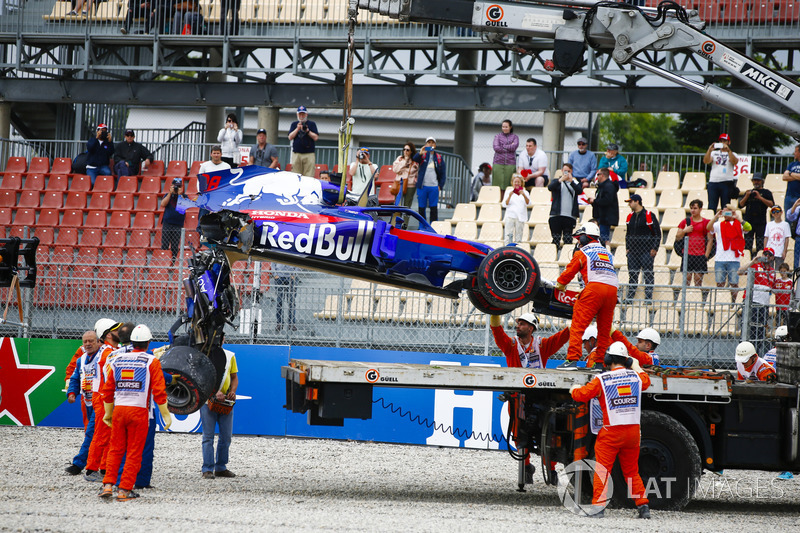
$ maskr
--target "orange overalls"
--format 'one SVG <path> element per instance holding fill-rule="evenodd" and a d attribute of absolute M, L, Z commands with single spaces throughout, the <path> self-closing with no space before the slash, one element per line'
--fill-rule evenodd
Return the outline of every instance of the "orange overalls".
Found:
<path fill-rule="evenodd" d="M 95 413 L 95 429 L 90 448 L 86 466 L 86 470 L 95 471 L 105 469 L 106 457 L 111 430 L 107 425 L 101 422 L 105 414 L 103 402 L 102 394 L 98 394 L 105 382 L 106 361 L 109 354 L 116 349 L 108 344 L 104 344 L 100 349 L 99 357 L 96 356 L 94 364 L 97 365 L 94 376 L 92 386 L 92 406 Z"/>
<path fill-rule="evenodd" d="M 741 363 L 736 363 L 739 380 L 752 379 L 750 380 L 766 381 L 772 375 L 776 374 L 774 367 L 768 363 L 761 357 L 757 357 L 754 363 L 749 368 Z"/>
<path fill-rule="evenodd" d="M 623 475 L 628 484 L 628 494 L 632 495 L 637 506 L 649 503 L 645 495 L 645 488 L 637 470 L 640 450 L 640 433 L 641 393 L 650 386 L 650 378 L 645 372 L 639 373 L 623 368 L 616 368 L 592 379 L 589 383 L 571 392 L 573 399 L 579 402 L 588 402 L 593 398 L 598 397 L 603 411 L 603 426 L 598 435 L 595 444 L 595 460 L 605 471 L 599 468 L 595 470 L 592 505 L 605 505 L 606 479 L 603 475 L 610 475 L 615 460 L 618 455 Z"/>
<path fill-rule="evenodd" d="M 122 457 L 126 456 L 124 469 L 120 478 L 119 488 L 128 491 L 133 488 L 140 467 L 149 425 L 150 397 L 159 405 L 167 402 L 165 383 L 160 361 L 150 354 L 140 350 L 135 350 L 112 357 L 108 364 L 106 380 L 102 388 L 102 396 L 105 403 L 114 403 L 110 443 L 103 484 L 116 484 Z M 104 422 L 100 425 L 108 427 Z"/>
<path fill-rule="evenodd" d="M 567 361 L 577 361 L 581 359 L 582 350 L 582 337 L 585 330 L 596 317 L 598 333 L 596 357 L 602 361 L 606 351 L 611 344 L 610 333 L 615 305 L 617 301 L 618 279 L 613 263 L 613 255 L 603 246 L 596 242 L 591 242 L 575 252 L 572 259 L 562 274 L 558 277 L 557 282 L 566 286 L 579 271 L 586 284 L 573 308 L 573 316 L 571 325 Z"/>

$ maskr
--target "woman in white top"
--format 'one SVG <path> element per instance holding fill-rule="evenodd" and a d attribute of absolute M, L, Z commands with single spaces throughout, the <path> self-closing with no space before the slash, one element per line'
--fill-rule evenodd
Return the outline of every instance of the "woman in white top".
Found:
<path fill-rule="evenodd" d="M 354 193 L 360 196 L 362 194 L 370 180 L 377 170 L 377 166 L 370 161 L 370 154 L 368 148 L 363 147 L 358 149 L 357 154 L 357 162 L 351 163 L 348 169 L 348 175 L 352 180 L 352 187 L 350 192 Z M 371 184 L 369 195 L 375 195 L 375 183 L 374 180 Z"/>
<path fill-rule="evenodd" d="M 522 179 L 518 174 L 514 174 L 511 183 L 511 188 L 506 190 L 502 203 L 506 210 L 504 218 L 505 230 L 506 244 L 515 243 L 519 243 L 522 239 L 528 216 L 527 207 L 530 199 L 524 187 L 524 183 Z"/>
<path fill-rule="evenodd" d="M 222 150 L 222 161 L 227 162 L 233 168 L 237 168 L 240 159 L 239 152 L 239 145 L 242 141 L 243 137 L 243 133 L 239 128 L 237 118 L 235 114 L 231 113 L 227 115 L 225 127 L 220 130 L 217 139 L 221 146 Z"/>

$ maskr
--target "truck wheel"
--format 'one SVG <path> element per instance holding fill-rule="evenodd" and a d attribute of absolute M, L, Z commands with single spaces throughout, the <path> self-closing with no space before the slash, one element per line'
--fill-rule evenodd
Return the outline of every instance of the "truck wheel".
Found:
<path fill-rule="evenodd" d="M 491 305 L 508 309 L 518 307 L 529 301 L 539 288 L 540 282 L 540 273 L 538 265 L 530 254 L 515 246 L 507 246 L 492 251 L 483 259 L 476 276 L 478 289 L 483 296 Z"/>
<path fill-rule="evenodd" d="M 641 439 L 639 465 L 639 472 L 646 490 L 650 508 L 658 510 L 682 510 L 694 496 L 702 471 L 699 449 L 694 439 L 687 429 L 673 417 L 654 411 L 643 411 L 641 418 Z M 614 493 L 612 501 L 616 506 L 633 507 L 633 501 L 627 497 L 628 488 L 617 463 L 612 473 L 614 477 Z"/>
<path fill-rule="evenodd" d="M 162 370 L 172 374 L 178 374 L 176 382 L 167 386 L 168 406 L 172 413 L 184 415 L 197 411 L 208 399 L 213 392 L 216 381 L 216 371 L 214 366 L 207 356 L 200 351 L 188 346 L 173 346 L 162 355 L 161 360 Z"/>

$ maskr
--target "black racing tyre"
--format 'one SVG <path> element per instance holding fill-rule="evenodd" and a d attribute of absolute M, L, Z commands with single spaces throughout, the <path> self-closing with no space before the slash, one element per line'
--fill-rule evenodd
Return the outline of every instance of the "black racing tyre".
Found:
<path fill-rule="evenodd" d="M 478 290 L 490 305 L 509 309 L 518 307 L 529 301 L 540 287 L 540 273 L 538 265 L 531 255 L 525 251 L 515 246 L 508 246 L 493 250 L 483 259 L 476 276 Z"/>
<path fill-rule="evenodd" d="M 161 360 L 162 369 L 171 374 L 177 374 L 177 383 L 167 386 L 168 406 L 172 413 L 184 415 L 197 411 L 208 399 L 215 390 L 217 372 L 214 366 L 207 356 L 197 349 L 187 346 L 173 346 L 162 355 Z"/>
<path fill-rule="evenodd" d="M 473 306 L 478 310 L 483 313 L 494 315 L 502 315 L 507 313 L 515 307 L 502 307 L 490 304 L 482 294 L 478 291 L 475 279 L 474 277 L 471 286 L 467 291 L 469 299 Z"/>
<path fill-rule="evenodd" d="M 673 417 L 654 411 L 643 411 L 641 418 L 641 439 L 639 465 L 639 473 L 645 487 L 651 509 L 677 511 L 683 509 L 694 496 L 702 472 L 701 457 L 695 440 L 687 429 Z M 633 507 L 633 501 L 627 497 L 628 490 L 617 461 L 612 473 L 614 484 L 614 491 L 611 503 L 616 506 Z"/>

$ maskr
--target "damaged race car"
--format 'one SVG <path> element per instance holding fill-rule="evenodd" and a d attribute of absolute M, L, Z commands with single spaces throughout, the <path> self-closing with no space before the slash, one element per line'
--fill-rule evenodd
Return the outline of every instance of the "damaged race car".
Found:
<path fill-rule="evenodd" d="M 338 185 L 294 173 L 252 166 L 201 175 L 201 192 L 194 201 L 185 196 L 179 199 L 178 209 L 201 208 L 200 228 L 209 249 L 197 252 L 190 261 L 189 277 L 184 283 L 188 310 L 171 332 L 188 323 L 188 335 L 178 336 L 162 358 L 164 369 L 181 375 L 179 382 L 168 390 L 171 411 L 183 415 L 197 410 L 212 392 L 225 361 L 221 348 L 224 327 L 238 314 L 238 297 L 230 273 L 231 264 L 238 260 L 251 259 L 278 262 L 327 273 L 456 299 L 464 289 L 473 305 L 483 313 L 504 314 L 531 301 L 535 312 L 571 318 L 573 294 L 555 292 L 551 283 L 542 283 L 538 265 L 529 252 L 513 245 L 494 249 L 488 245 L 436 233 L 424 218 L 408 208 L 392 206 L 371 206 L 340 189 Z M 415 219 L 419 229 L 408 229 L 403 216 Z"/>

